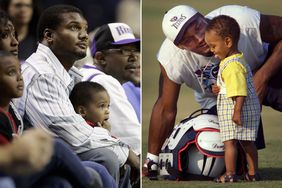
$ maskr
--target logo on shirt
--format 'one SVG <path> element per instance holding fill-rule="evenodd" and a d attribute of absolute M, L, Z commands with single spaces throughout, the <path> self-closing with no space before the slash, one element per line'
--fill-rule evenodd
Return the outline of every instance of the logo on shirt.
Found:
<path fill-rule="evenodd" d="M 214 63 L 211 63 L 211 64 L 201 67 L 199 68 L 201 69 L 196 70 L 195 73 L 198 79 L 204 87 L 204 89 L 210 92 L 211 90 L 211 86 L 216 83 L 217 75 L 219 69 L 219 65 Z"/>
<path fill-rule="evenodd" d="M 185 22 L 185 20 L 187 17 L 181 14 L 181 17 L 179 18 L 176 16 L 172 17 L 170 20 L 171 22 L 175 22 L 176 23 L 172 24 L 172 27 L 176 28 L 177 30 L 178 28 L 181 24 L 184 20 Z"/>

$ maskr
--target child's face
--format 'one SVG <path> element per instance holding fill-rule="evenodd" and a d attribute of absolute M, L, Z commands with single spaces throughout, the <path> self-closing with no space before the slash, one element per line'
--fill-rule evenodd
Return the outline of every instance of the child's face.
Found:
<path fill-rule="evenodd" d="M 11 98 L 9 99 L 21 97 L 23 93 L 24 85 L 23 79 L 22 77 L 20 65 L 19 61 L 16 57 L 11 56 L 5 57 L 0 60 L 0 98 Z"/>
<path fill-rule="evenodd" d="M 10 52 L 17 57 L 18 55 L 18 46 L 19 44 L 17 38 L 16 40 L 15 30 L 13 24 L 12 25 L 11 21 L 8 21 L 7 25 L 5 26 L 1 29 L 0 40 L 0 49 L 6 51 Z"/>
<path fill-rule="evenodd" d="M 214 30 L 210 30 L 205 32 L 205 40 L 208 45 L 210 48 L 211 52 L 213 52 L 216 58 L 220 59 L 221 60 L 227 57 L 228 54 L 230 50 L 230 44 L 229 42 L 230 38 L 226 37 L 227 38 L 223 38 L 217 34 Z"/>
<path fill-rule="evenodd" d="M 100 92 L 93 94 L 88 106 L 86 108 L 86 115 L 85 119 L 95 124 L 95 123 L 99 122 L 102 123 L 103 121 L 107 121 L 109 118 L 109 109 L 110 99 L 108 93 L 105 91 L 100 91 Z"/>

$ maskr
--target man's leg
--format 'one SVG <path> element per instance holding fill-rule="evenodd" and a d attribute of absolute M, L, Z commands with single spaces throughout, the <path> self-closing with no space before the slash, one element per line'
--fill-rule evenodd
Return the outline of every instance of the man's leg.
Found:
<path fill-rule="evenodd" d="M 266 146 L 265 147 L 265 142 L 263 128 L 262 120 L 260 117 L 260 122 L 258 130 L 257 137 L 255 143 L 257 149 L 260 150 L 265 148 Z"/>
<path fill-rule="evenodd" d="M 275 76 L 272 77 L 268 83 L 266 94 L 263 100 L 262 104 L 268 106 L 269 106 L 278 111 L 282 112 L 282 83 L 281 85 L 282 77 L 282 70 L 281 70 L 277 72 Z M 271 54 L 271 51 L 270 52 Z"/>
<path fill-rule="evenodd" d="M 94 149 L 78 154 L 78 156 L 84 161 L 93 161 L 98 163 L 104 166 L 108 170 L 109 174 L 113 177 L 116 182 L 117 188 L 120 177 L 119 168 L 119 163 L 116 156 L 113 152 L 108 149 L 104 148 L 96 148 L 98 149 Z"/>
<path fill-rule="evenodd" d="M 86 169 L 92 178 L 91 186 L 92 184 L 91 188 L 103 188 L 104 186 L 101 175 L 95 170 L 96 169 L 88 166 L 85 166 Z"/>
<path fill-rule="evenodd" d="M 52 158 L 56 158 L 52 161 L 54 161 L 54 165 L 58 172 L 68 179 L 74 187 L 93 187 L 94 182 L 101 182 L 101 178 L 98 173 L 93 172 L 92 173 L 93 169 L 90 174 L 89 172 L 82 163 L 78 156 L 65 144 L 62 140 L 56 139 L 54 143 L 55 146 L 54 155 Z"/>
<path fill-rule="evenodd" d="M 90 174 L 83 165 L 78 157 L 62 140 L 56 139 L 54 142 L 54 152 L 51 158 L 49 163 L 40 171 L 27 176 L 22 176 L 14 177 L 15 182 L 17 186 L 24 187 L 30 187 L 35 185 L 42 181 L 46 183 L 48 182 L 49 177 L 59 177 L 57 178 L 53 178 L 51 183 L 55 183 L 58 179 L 58 185 L 67 185 L 66 181 L 74 187 L 94 187 L 93 183 L 97 179 L 101 179 L 99 175 L 94 176 L 92 172 L 90 176 Z"/>
<path fill-rule="evenodd" d="M 103 187 L 108 188 L 116 188 L 116 183 L 112 176 L 108 173 L 107 169 L 102 165 L 92 161 L 82 161 L 83 165 L 89 167 L 93 169 L 97 172 L 98 172 L 101 178 L 103 183 Z"/>
<path fill-rule="evenodd" d="M 0 187 L 11 188 L 16 188 L 16 186 L 12 178 L 7 176 L 1 176 L 0 174 Z"/>
<path fill-rule="evenodd" d="M 266 106 L 269 106 L 278 111 L 282 112 L 282 88 L 280 88 L 268 87 L 266 94 L 263 100 L 262 104 Z"/>
<path fill-rule="evenodd" d="M 32 186 L 34 187 L 49 188 L 53 187 L 51 188 L 72 188 L 73 186 L 64 178 L 56 176 L 51 176 L 47 177 L 43 179 L 39 182 L 36 184 Z M 22 187 L 20 184 L 19 187 Z"/>

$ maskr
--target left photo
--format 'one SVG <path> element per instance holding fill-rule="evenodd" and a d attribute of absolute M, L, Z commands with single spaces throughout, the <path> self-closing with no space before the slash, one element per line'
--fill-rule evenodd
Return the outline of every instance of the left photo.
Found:
<path fill-rule="evenodd" d="M 97 1 L 59 0 L 50 1 L 46 0 L 0 0 L 0 120 L 0 187 L 14 188 L 19 187 L 61 187 L 65 188 L 78 187 L 113 187 L 141 187 L 140 181 L 141 127 L 141 76 L 140 72 L 141 62 L 141 41 L 140 0 Z"/>

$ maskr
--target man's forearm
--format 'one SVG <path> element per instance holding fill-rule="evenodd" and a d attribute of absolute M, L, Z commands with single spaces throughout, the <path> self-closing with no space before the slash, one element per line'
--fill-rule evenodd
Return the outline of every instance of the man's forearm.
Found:
<path fill-rule="evenodd" d="M 163 144 L 165 140 L 169 135 L 171 133 L 174 126 L 176 114 L 176 109 L 170 113 L 163 108 L 159 106 L 162 106 L 158 103 L 154 106 L 153 111 L 151 117 L 149 130 L 148 151 L 153 154 L 158 155 Z"/>
<path fill-rule="evenodd" d="M 276 74 L 282 69 L 282 41 L 279 41 L 274 48 L 272 53 L 271 55 L 264 64 L 257 72 L 257 73 L 262 81 L 267 82 Z"/>

